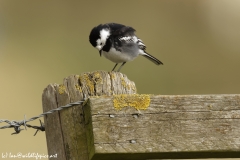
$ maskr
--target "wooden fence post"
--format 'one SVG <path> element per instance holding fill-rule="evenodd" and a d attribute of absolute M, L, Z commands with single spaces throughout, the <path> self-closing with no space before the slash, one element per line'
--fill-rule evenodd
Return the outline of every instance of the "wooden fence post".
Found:
<path fill-rule="evenodd" d="M 58 154 L 58 159 L 101 160 L 131 160 L 189 158 L 240 158 L 240 95 L 140 95 L 136 94 L 136 88 L 134 82 L 129 81 L 125 75 L 115 72 L 96 71 L 92 73 L 85 73 L 79 76 L 71 76 L 65 79 L 63 85 L 51 84 L 44 90 L 43 97 L 43 106 L 44 112 L 72 102 L 78 101 L 91 96 L 84 105 L 75 106 L 49 115 L 45 117 L 46 133 L 48 149 L 50 155 Z"/>
<path fill-rule="evenodd" d="M 124 74 L 116 72 L 111 72 L 98 71 L 90 73 L 84 73 L 80 75 L 73 75 L 68 77 L 64 79 L 63 84 L 51 84 L 46 87 L 43 92 L 42 98 L 43 108 L 43 112 L 51 110 L 70 103 L 86 99 L 90 96 L 99 96 L 104 95 L 109 96 L 115 94 L 132 94 L 136 93 L 135 83 L 129 80 Z M 44 118 L 46 129 L 46 135 L 48 151 L 49 156 L 57 154 L 59 160 L 72 159 L 86 160 L 90 159 L 87 144 L 86 125 L 84 121 L 84 117 L 85 113 L 83 112 L 82 105 L 78 105 L 46 116 Z"/>

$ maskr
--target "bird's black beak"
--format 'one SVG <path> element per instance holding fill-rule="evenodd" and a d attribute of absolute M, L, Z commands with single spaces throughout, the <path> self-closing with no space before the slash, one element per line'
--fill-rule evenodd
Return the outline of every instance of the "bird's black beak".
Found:
<path fill-rule="evenodd" d="M 102 48 L 100 51 L 99 49 L 100 58 L 102 53 Z"/>

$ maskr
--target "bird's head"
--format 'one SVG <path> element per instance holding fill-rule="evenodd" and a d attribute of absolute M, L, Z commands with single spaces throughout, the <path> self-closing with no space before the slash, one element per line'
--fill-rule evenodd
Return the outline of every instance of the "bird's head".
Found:
<path fill-rule="evenodd" d="M 89 36 L 89 40 L 93 47 L 95 47 L 99 52 L 101 57 L 101 52 L 106 43 L 106 42 L 110 35 L 110 30 L 108 26 L 107 25 L 103 25 L 101 24 L 93 28 Z"/>

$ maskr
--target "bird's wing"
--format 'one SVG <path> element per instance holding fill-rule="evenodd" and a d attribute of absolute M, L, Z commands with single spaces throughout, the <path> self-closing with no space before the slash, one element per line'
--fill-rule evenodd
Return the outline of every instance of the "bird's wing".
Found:
<path fill-rule="evenodd" d="M 124 36 L 118 37 L 118 40 L 122 42 L 123 43 L 136 43 L 138 45 L 139 49 L 143 50 L 144 52 L 146 50 L 146 46 L 141 39 L 137 38 L 134 34 L 134 36 L 128 35 L 129 36 Z"/>
<path fill-rule="evenodd" d="M 138 44 L 139 48 L 145 51 L 146 47 L 142 40 L 137 37 L 136 36 L 134 33 L 136 30 L 134 28 L 120 24 L 114 23 L 109 23 L 107 24 L 111 30 L 111 35 L 113 39 L 120 41 L 123 43 L 129 43 L 133 42 Z"/>
<path fill-rule="evenodd" d="M 123 36 L 121 37 L 132 35 L 134 35 L 135 29 L 134 29 L 131 27 L 120 24 L 114 23 L 109 23 L 106 25 L 108 25 L 111 31 L 111 35 L 114 37 L 118 37 Z"/>
<path fill-rule="evenodd" d="M 146 50 L 146 46 L 141 39 L 137 38 L 137 42 L 136 43 L 138 44 L 139 48 L 143 50 L 144 52 Z"/>

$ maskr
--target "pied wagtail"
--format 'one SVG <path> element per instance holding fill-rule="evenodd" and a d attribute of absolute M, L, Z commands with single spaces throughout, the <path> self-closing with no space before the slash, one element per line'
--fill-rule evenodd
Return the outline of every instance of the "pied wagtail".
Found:
<path fill-rule="evenodd" d="M 135 30 L 131 27 L 120 24 L 114 23 L 108 23 L 104 24 L 101 24 L 93 28 L 89 36 L 89 40 L 93 47 L 94 47 L 99 50 L 100 57 L 102 55 L 106 58 L 116 63 L 112 71 L 114 71 L 119 62 L 123 64 L 119 67 L 118 72 L 120 71 L 123 66 L 126 62 L 134 60 L 138 55 L 141 55 L 145 57 L 150 60 L 157 65 L 159 65 L 163 64 L 161 61 L 146 52 L 146 47 L 141 39 L 140 39 L 134 34 Z"/>

